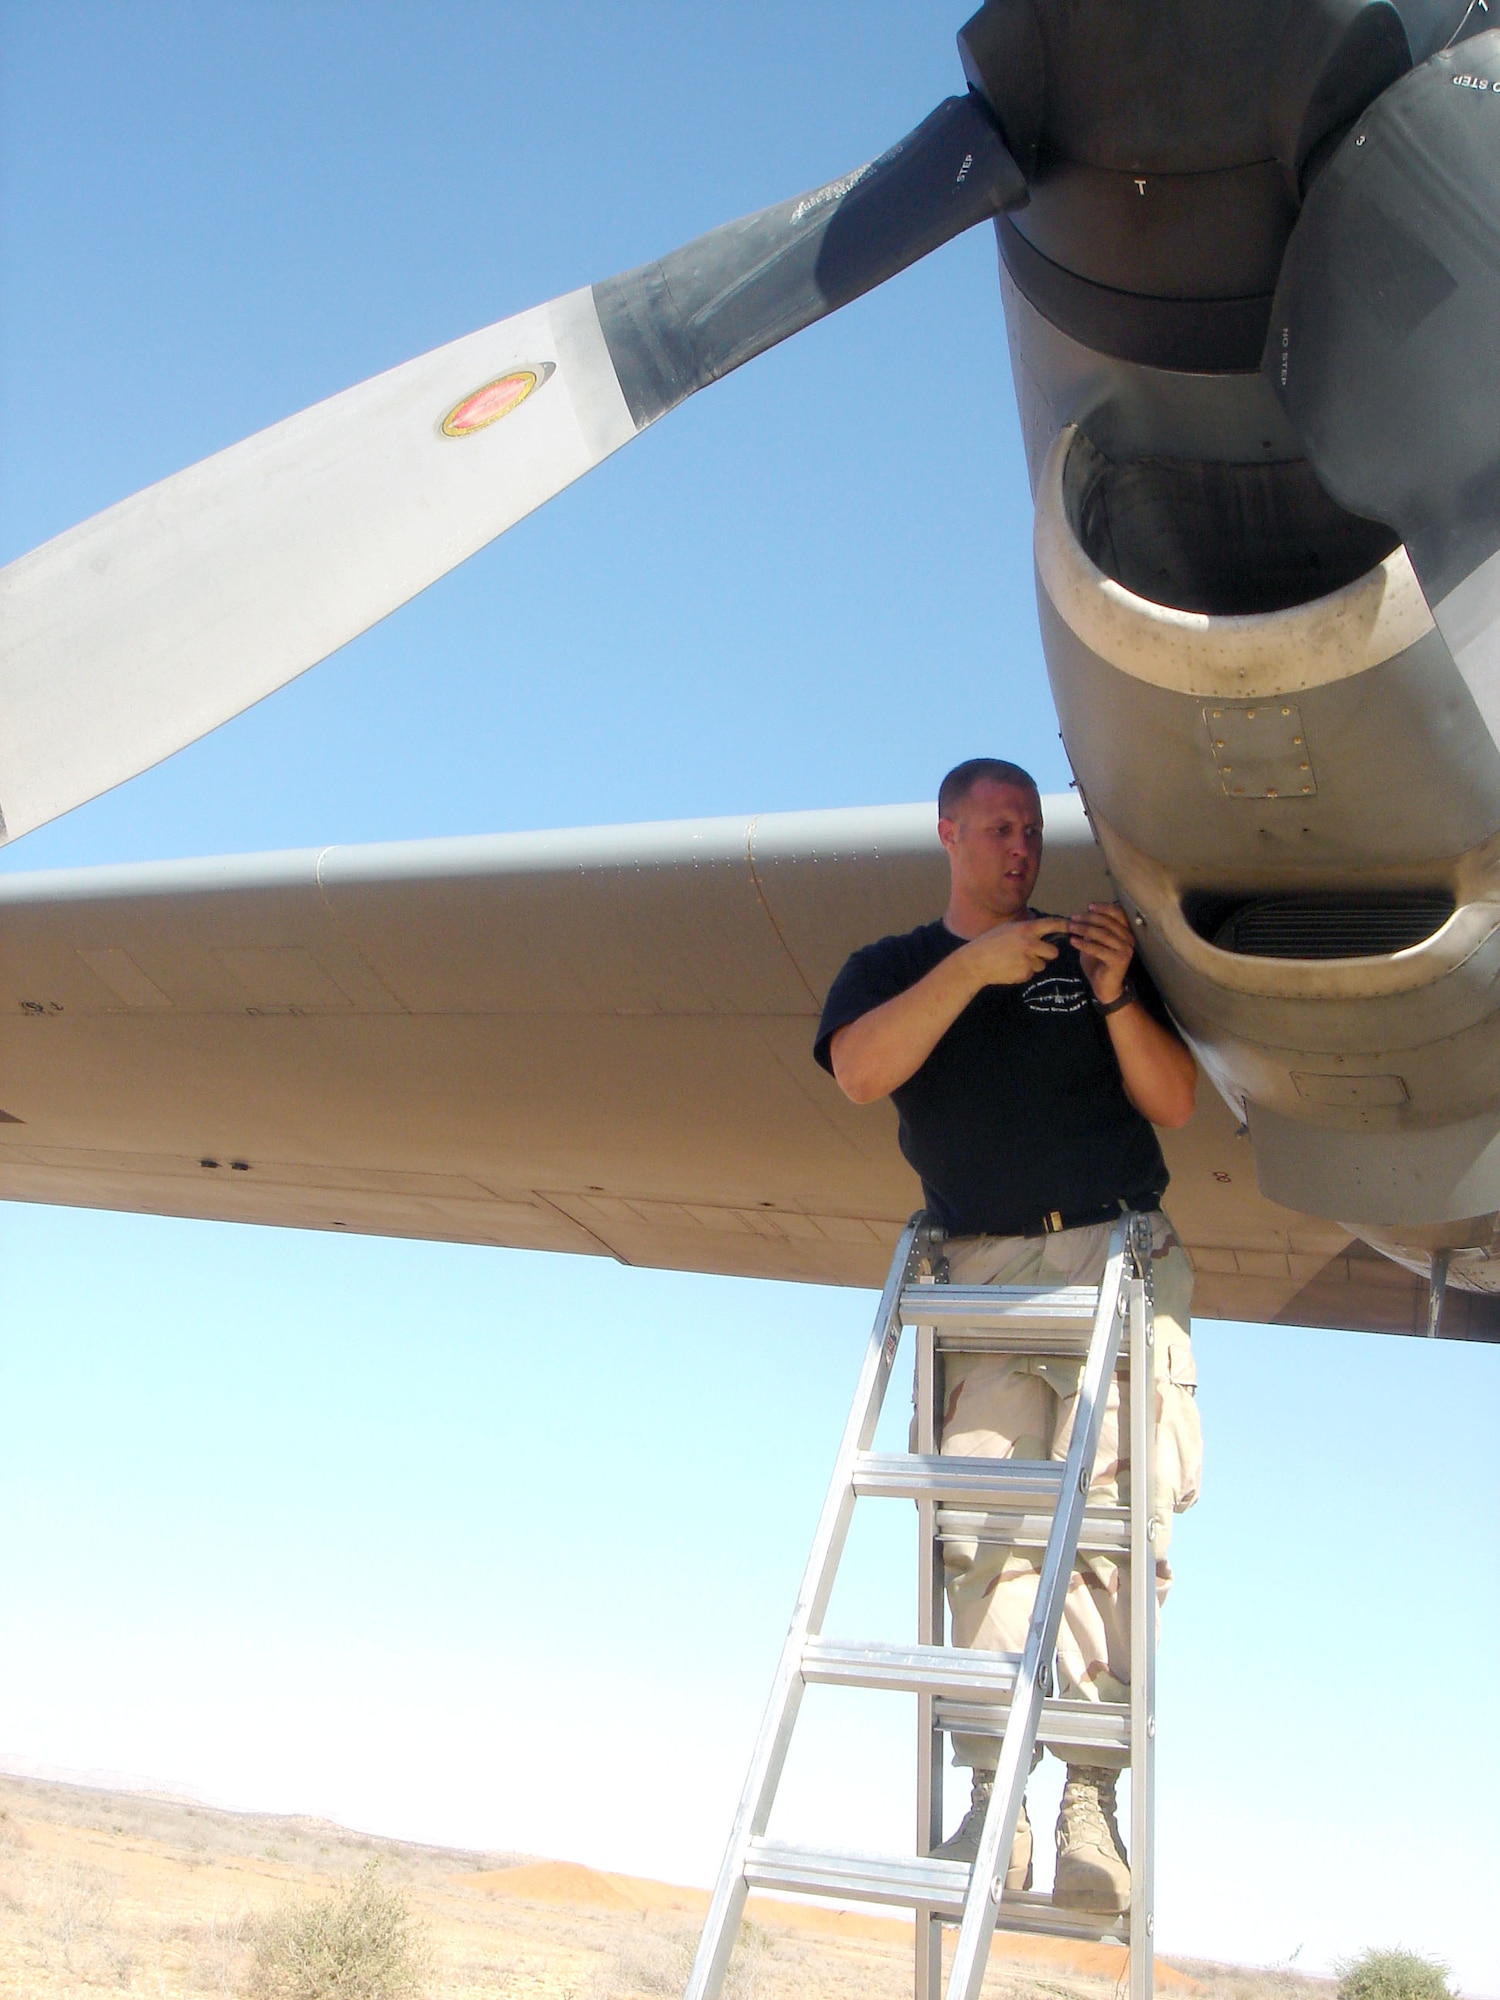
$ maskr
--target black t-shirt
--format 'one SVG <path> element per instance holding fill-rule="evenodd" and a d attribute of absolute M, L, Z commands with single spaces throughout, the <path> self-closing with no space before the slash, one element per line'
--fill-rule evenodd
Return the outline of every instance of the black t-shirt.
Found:
<path fill-rule="evenodd" d="M 1037 1227 L 1047 1213 L 1087 1214 L 1118 1201 L 1136 1209 L 1155 1206 L 1169 1179 L 1155 1132 L 1127 1099 L 1106 1024 L 1094 1007 L 1075 947 L 1060 940 L 1057 957 L 1022 986 L 986 986 L 953 1022 L 919 1070 L 891 1094 L 900 1114 L 900 1148 L 922 1181 L 927 1206 L 953 1234 L 1012 1234 Z M 816 1059 L 832 1073 L 829 1045 L 836 1031 L 909 988 L 965 942 L 937 921 L 855 951 L 837 976 L 826 1000 L 815 1045 Z M 1169 1017 L 1138 960 L 1130 971 L 1137 996 L 1158 1019 Z"/>

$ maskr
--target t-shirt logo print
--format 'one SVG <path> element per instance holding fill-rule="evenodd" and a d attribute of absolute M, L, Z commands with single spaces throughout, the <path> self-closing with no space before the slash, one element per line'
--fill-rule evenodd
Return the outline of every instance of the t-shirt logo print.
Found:
<path fill-rule="evenodd" d="M 1074 1014 L 1086 1008 L 1090 1002 L 1089 989 L 1081 977 L 1074 973 L 1053 971 L 1037 974 L 1021 988 L 1020 999 L 1030 1011 L 1041 1014 Z"/>

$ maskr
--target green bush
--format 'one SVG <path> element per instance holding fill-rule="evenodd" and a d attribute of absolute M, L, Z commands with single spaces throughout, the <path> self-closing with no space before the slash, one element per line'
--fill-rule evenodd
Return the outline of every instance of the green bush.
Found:
<path fill-rule="evenodd" d="M 1338 2000 L 1455 2000 L 1446 1979 L 1449 1969 L 1443 1962 L 1401 1949 L 1370 1949 L 1335 1966 L 1339 1979 Z"/>
<path fill-rule="evenodd" d="M 430 1968 L 430 1951 L 424 1927 L 411 1914 L 403 1896 L 380 1881 L 377 1862 L 370 1862 L 350 1880 L 318 1900 L 289 1900 L 256 1926 L 251 1988 L 258 2000 L 419 2000 Z"/>

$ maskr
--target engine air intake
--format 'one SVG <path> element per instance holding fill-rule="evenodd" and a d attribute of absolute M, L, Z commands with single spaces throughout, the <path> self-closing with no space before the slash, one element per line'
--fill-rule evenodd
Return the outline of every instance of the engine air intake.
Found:
<path fill-rule="evenodd" d="M 1094 565 L 1133 593 L 1161 605 L 1217 616 L 1270 613 L 1312 602 L 1355 581 L 1392 553 L 1401 539 L 1386 527 L 1345 511 L 1323 490 L 1310 466 L 1302 461 L 1245 464 L 1189 461 L 1157 456 L 1111 461 L 1080 432 L 1069 451 L 1063 478 L 1064 503 L 1074 534 Z"/>
<path fill-rule="evenodd" d="M 1284 894 L 1244 900 L 1195 892 L 1184 898 L 1184 915 L 1196 933 L 1219 949 L 1244 956 L 1280 959 L 1337 959 L 1387 956 L 1419 944 L 1436 933 L 1455 911 L 1454 898 L 1445 891 L 1423 890 L 1352 895 L 1337 893 Z"/>

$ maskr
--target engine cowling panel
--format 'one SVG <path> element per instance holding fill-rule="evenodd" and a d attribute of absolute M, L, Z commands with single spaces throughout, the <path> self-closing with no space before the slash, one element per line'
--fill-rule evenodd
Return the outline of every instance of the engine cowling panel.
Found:
<path fill-rule="evenodd" d="M 1263 1191 L 1286 1204 L 1389 1236 L 1390 1226 L 1444 1227 L 1488 1246 L 1500 1181 L 1500 755 L 1441 639 L 1404 552 L 1379 525 L 1341 516 L 1301 467 L 1192 468 L 1145 461 L 1113 465 L 1071 425 L 1055 438 L 1037 479 L 1036 562 L 1044 644 L 1064 739 L 1104 854 L 1139 927 L 1140 950 L 1216 1086 L 1248 1122 Z"/>

